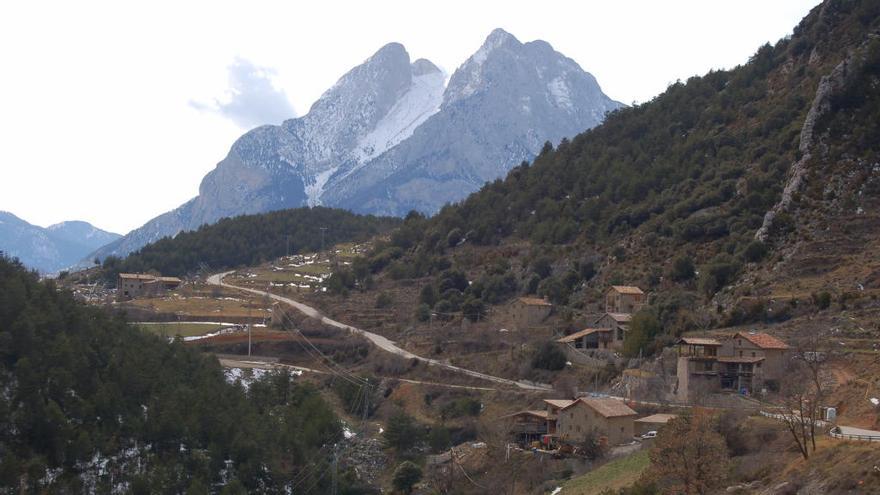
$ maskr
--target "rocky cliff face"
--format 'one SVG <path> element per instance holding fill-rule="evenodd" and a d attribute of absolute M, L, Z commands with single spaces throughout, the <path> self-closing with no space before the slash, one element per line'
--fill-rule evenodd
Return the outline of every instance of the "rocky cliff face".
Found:
<path fill-rule="evenodd" d="M 162 215 L 94 254 L 100 257 L 125 254 L 155 240 L 229 216 L 303 206 L 326 205 L 364 213 L 403 215 L 413 208 L 431 215 L 446 203 L 456 201 L 536 155 L 545 141 L 556 141 L 599 124 L 607 112 L 622 106 L 603 94 L 594 78 L 543 41 L 523 43 L 502 30 L 493 31 L 480 49 L 456 70 L 445 87 L 445 74 L 427 59 L 412 61 L 401 44 L 389 43 L 360 65 L 348 72 L 313 105 L 307 115 L 276 126 L 261 126 L 238 138 L 227 156 L 202 180 L 198 196 L 178 209 Z"/>
<path fill-rule="evenodd" d="M 461 200 L 487 182 L 503 176 L 514 166 L 536 156 L 545 141 L 558 142 L 562 137 L 574 135 L 601 123 L 606 113 L 622 106 L 602 93 L 594 77 L 584 71 L 572 60 L 553 50 L 547 42 L 537 41 L 523 44 L 507 32 L 497 30 L 491 33 L 479 50 L 455 71 L 444 93 L 440 110 L 428 119 L 408 139 L 349 176 L 337 179 L 325 194 L 325 203 L 359 212 L 403 216 L 411 209 L 431 214 L 447 203 Z"/>

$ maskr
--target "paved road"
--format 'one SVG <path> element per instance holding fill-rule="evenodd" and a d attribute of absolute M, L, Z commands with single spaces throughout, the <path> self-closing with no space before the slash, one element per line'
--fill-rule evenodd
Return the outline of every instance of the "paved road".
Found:
<path fill-rule="evenodd" d="M 455 366 L 441 361 L 416 355 L 397 346 L 390 340 L 380 335 L 357 328 L 331 319 L 323 315 L 316 309 L 297 301 L 278 295 L 256 289 L 235 286 L 224 282 L 223 278 L 234 271 L 211 275 L 207 280 L 209 284 L 218 285 L 252 293 L 257 295 L 269 297 L 275 300 L 289 305 L 307 316 L 317 319 L 327 325 L 339 328 L 364 337 L 381 350 L 394 354 L 406 359 L 415 359 L 428 364 L 473 377 L 500 384 L 515 386 L 524 390 L 544 392 L 553 390 L 551 385 L 506 379 Z"/>

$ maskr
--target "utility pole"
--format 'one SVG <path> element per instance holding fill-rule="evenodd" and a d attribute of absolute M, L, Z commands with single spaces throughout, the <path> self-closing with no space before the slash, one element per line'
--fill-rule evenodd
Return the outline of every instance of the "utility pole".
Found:
<path fill-rule="evenodd" d="M 319 229 L 321 232 L 321 252 L 325 251 L 324 250 L 325 233 L 327 229 L 327 227 L 320 227 Z"/>
<path fill-rule="evenodd" d="M 337 491 L 338 483 L 337 479 L 338 477 L 338 446 L 334 448 L 334 454 L 332 466 L 332 478 L 331 495 L 337 495 Z"/>
<path fill-rule="evenodd" d="M 286 253 L 287 257 L 290 257 L 290 234 L 288 234 L 287 237 L 287 244 Z"/>

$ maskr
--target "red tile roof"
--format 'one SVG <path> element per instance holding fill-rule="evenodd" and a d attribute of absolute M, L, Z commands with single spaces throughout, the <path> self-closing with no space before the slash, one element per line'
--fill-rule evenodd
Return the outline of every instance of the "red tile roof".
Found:
<path fill-rule="evenodd" d="M 568 343 L 590 334 L 599 332 L 600 333 L 612 332 L 612 329 L 608 328 L 589 328 L 579 331 L 556 340 L 556 342 L 561 343 Z"/>
<path fill-rule="evenodd" d="M 633 286 L 611 286 L 611 290 L 613 290 L 621 294 L 638 295 L 644 294 L 640 288 Z"/>
<path fill-rule="evenodd" d="M 566 407 L 572 404 L 575 400 L 559 399 L 544 399 L 544 402 L 553 406 L 561 409 Z"/>
<path fill-rule="evenodd" d="M 741 337 L 747 340 L 756 346 L 763 349 L 789 349 L 790 347 L 782 341 L 766 333 L 748 332 L 739 332 L 733 338 Z"/>
<path fill-rule="evenodd" d="M 567 409 L 579 403 L 582 403 L 591 408 L 604 417 L 612 417 L 633 416 L 637 415 L 636 411 L 632 410 L 621 400 L 608 397 L 582 397 L 563 409 Z"/>

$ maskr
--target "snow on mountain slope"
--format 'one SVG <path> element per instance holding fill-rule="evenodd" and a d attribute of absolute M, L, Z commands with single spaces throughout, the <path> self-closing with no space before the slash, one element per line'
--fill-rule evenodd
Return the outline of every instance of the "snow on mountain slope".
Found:
<path fill-rule="evenodd" d="M 422 124 L 425 120 L 438 111 L 443 98 L 445 75 L 434 66 L 434 70 L 414 76 L 411 87 L 372 131 L 360 140 L 353 153 L 354 157 L 358 162 L 363 163 L 379 155 L 409 137 L 418 126 Z M 425 60 L 420 60 L 415 63 L 424 62 L 431 64 Z"/>

